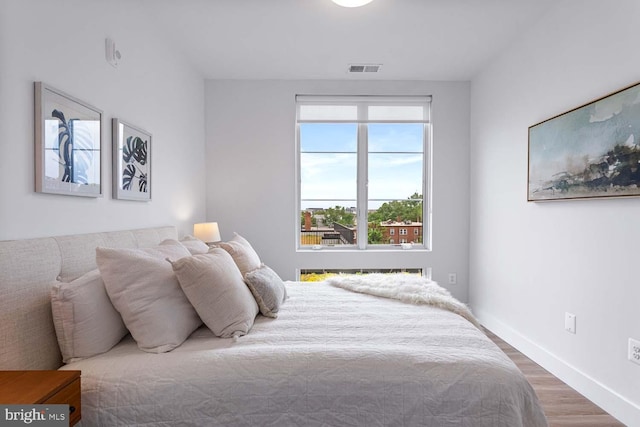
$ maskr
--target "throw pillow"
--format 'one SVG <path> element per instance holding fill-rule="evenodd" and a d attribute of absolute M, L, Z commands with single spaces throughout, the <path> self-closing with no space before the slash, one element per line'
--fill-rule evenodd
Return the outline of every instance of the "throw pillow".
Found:
<path fill-rule="evenodd" d="M 228 241 L 219 243 L 219 246 L 228 252 L 231 256 L 243 275 L 250 271 L 259 268 L 261 264 L 260 258 L 249 242 L 244 238 L 236 233 L 234 233 L 234 237 Z"/>
<path fill-rule="evenodd" d="M 222 249 L 214 248 L 207 254 L 196 255 L 171 262 L 172 267 L 185 294 L 203 321 L 216 336 L 227 338 L 234 336 L 244 335 L 249 332 L 259 311 L 258 307 L 251 293 L 243 281 L 242 276 L 230 255 Z"/>
<path fill-rule="evenodd" d="M 85 274 L 69 283 L 55 282 L 52 287 L 51 294 L 52 314 L 57 337 L 64 363 L 68 363 L 106 352 L 118 343 L 128 332 L 120 315 L 113 306 L 106 292 L 100 272 L 96 269 Z"/>
<path fill-rule="evenodd" d="M 280 277 L 270 268 L 264 264 L 259 268 L 249 272 L 244 276 L 244 280 L 254 297 L 260 309 L 261 314 L 268 317 L 276 318 L 280 307 L 286 298 L 286 289 L 284 284 Z"/>
<path fill-rule="evenodd" d="M 181 239 L 180 243 L 186 247 L 192 255 L 199 254 L 203 254 L 208 252 L 210 248 L 206 243 L 192 236 L 188 235 Z M 165 243 L 163 241 L 161 244 Z"/>
<path fill-rule="evenodd" d="M 96 248 L 96 261 L 103 278 L 106 290 L 114 306 L 120 313 L 125 324 L 141 349 L 148 352 L 157 353 L 169 351 L 179 346 L 202 322 L 184 294 L 170 265 L 164 259 L 176 260 L 191 256 L 188 250 L 176 240 L 153 248 L 127 249 Z"/>

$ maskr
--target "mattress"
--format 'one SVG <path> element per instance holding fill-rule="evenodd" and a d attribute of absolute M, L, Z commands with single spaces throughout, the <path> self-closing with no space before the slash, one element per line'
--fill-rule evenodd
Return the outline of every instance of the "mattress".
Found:
<path fill-rule="evenodd" d="M 289 299 L 282 306 L 277 319 L 259 316 L 248 335 L 233 339 L 216 338 L 205 326 L 196 330 L 184 344 L 169 353 L 153 354 L 140 351 L 130 335 L 107 353 L 66 365 L 62 369 L 82 370 L 82 426 L 444 426 L 494 427 L 547 426 L 546 420 L 533 390 L 516 366 L 480 330 L 458 315 L 435 307 L 414 305 L 374 296 L 355 293 L 321 283 L 286 282 Z"/>

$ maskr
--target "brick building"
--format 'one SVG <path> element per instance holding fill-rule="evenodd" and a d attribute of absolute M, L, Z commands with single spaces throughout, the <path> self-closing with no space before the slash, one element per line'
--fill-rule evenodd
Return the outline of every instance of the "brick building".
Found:
<path fill-rule="evenodd" d="M 389 244 L 412 243 L 422 243 L 422 222 L 388 220 L 390 221 L 381 222 L 380 226 L 383 233 L 383 241 Z"/>

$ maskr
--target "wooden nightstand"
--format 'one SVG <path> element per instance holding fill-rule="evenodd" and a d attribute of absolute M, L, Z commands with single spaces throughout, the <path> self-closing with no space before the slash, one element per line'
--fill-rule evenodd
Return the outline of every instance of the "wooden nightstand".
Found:
<path fill-rule="evenodd" d="M 81 418 L 81 390 L 80 371 L 47 371 L 0 371 L 0 404 L 68 404 L 70 412 L 69 425 L 73 427 Z"/>

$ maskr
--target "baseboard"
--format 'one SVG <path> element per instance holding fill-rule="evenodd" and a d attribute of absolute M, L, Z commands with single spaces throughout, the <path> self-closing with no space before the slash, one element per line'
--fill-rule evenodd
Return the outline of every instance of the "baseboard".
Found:
<path fill-rule="evenodd" d="M 640 427 L 640 407 L 566 362 L 547 350 L 541 347 L 509 326 L 487 313 L 474 308 L 474 314 L 484 326 L 525 355 L 547 370 L 623 423 L 630 427 Z"/>

